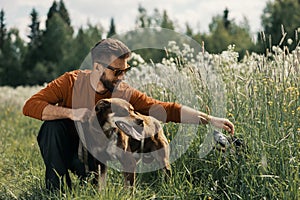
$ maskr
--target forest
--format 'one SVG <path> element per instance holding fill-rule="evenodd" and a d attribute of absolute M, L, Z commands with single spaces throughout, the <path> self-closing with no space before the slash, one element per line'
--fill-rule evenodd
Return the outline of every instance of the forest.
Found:
<path fill-rule="evenodd" d="M 113 37 L 118 34 L 116 25 L 112 17 L 109 30 L 104 30 L 100 25 L 87 24 L 86 28 L 82 27 L 75 31 L 72 25 L 72 21 L 63 0 L 58 1 L 54 1 L 48 12 L 44 30 L 40 28 L 40 17 L 38 12 L 34 7 L 29 15 L 32 22 L 28 26 L 30 30 L 27 43 L 19 35 L 19 30 L 15 28 L 7 29 L 7 25 L 5 19 L 5 10 L 2 9 L 0 13 L 0 86 L 39 85 L 46 83 L 67 71 L 80 68 L 79 67 L 93 45 L 102 38 Z M 299 35 L 300 14 L 298 11 L 300 7 L 299 1 L 293 0 L 282 0 L 267 3 L 261 16 L 261 23 L 264 31 L 257 33 L 254 37 L 250 33 L 250 28 L 247 17 L 239 24 L 230 18 L 230 10 L 224 7 L 224 12 L 212 18 L 209 27 L 209 32 L 205 33 L 195 32 L 191 27 L 188 22 L 185 25 L 185 32 L 181 33 L 191 38 L 200 44 L 204 44 L 205 50 L 212 54 L 219 54 L 223 51 L 227 50 L 229 45 L 234 45 L 236 50 L 239 54 L 238 60 L 242 60 L 246 56 L 254 52 L 267 55 L 271 51 L 273 46 L 285 47 L 285 51 L 290 51 L 299 46 Z M 150 11 L 146 10 L 142 5 L 138 5 L 136 20 L 133 22 L 137 28 L 155 28 L 160 27 L 178 32 L 178 28 L 168 14 L 166 10 L 161 11 L 157 9 Z M 135 52 L 141 56 L 146 62 L 160 62 L 165 55 L 164 50 L 155 50 L 150 49 L 140 49 Z M 151 37 L 149 37 L 149 43 L 151 43 Z M 170 38 L 170 40 L 176 40 L 176 38 Z"/>

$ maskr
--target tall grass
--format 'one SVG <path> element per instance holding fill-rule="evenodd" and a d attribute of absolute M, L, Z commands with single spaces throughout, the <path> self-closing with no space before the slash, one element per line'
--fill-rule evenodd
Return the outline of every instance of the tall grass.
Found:
<path fill-rule="evenodd" d="M 212 111 L 217 93 L 212 94 L 204 76 L 203 70 L 213 69 L 220 77 L 224 87 L 222 91 L 226 93 L 222 102 L 225 102 L 225 116 L 235 123 L 237 137 L 243 139 L 247 147 L 234 153 L 227 152 L 223 153 L 213 150 L 203 157 L 199 156 L 199 147 L 204 140 L 205 134 L 209 131 L 208 127 L 202 126 L 196 127 L 197 133 L 184 133 L 194 139 L 184 154 L 172 164 L 173 175 L 169 181 L 165 182 L 161 180 L 160 172 L 151 172 L 138 175 L 137 185 L 133 193 L 129 190 L 123 188 L 122 174 L 113 169 L 109 169 L 107 188 L 99 193 L 91 184 L 81 185 L 75 176 L 71 176 L 74 183 L 73 190 L 65 193 L 50 194 L 45 190 L 44 177 L 44 166 L 39 151 L 36 140 L 37 133 L 41 122 L 21 115 L 21 108 L 25 100 L 41 87 L 20 87 L 15 89 L 7 87 L 0 88 L 1 101 L 0 110 L 1 127 L 0 154 L 0 199 L 146 199 L 299 199 L 300 181 L 299 177 L 300 157 L 300 68 L 299 64 L 300 52 L 299 48 L 290 53 L 286 54 L 277 47 L 273 47 L 274 52 L 267 57 L 253 53 L 238 63 L 237 54 L 232 47 L 218 55 L 211 55 L 207 53 L 201 53 L 195 57 L 189 53 L 193 50 L 186 48 L 181 50 L 182 54 L 166 58 L 162 63 L 164 67 L 155 66 L 156 70 L 175 66 L 176 70 L 179 64 L 181 70 L 191 83 L 193 88 L 186 92 L 196 94 L 194 99 L 183 95 L 179 97 L 175 94 L 173 89 L 164 87 L 166 83 L 175 87 L 183 87 L 183 83 L 175 83 L 169 84 L 167 77 L 156 76 L 156 84 L 147 84 L 139 87 L 155 98 L 173 101 L 183 101 L 191 106 L 197 104 L 196 108 L 203 110 Z M 164 126 L 167 135 L 170 140 L 175 137 L 178 130 L 178 124 L 171 123 Z M 140 82 L 139 78 L 147 76 L 147 72 L 137 70 L 128 74 L 133 83 Z M 183 62 L 187 56 L 193 57 L 189 62 Z"/>

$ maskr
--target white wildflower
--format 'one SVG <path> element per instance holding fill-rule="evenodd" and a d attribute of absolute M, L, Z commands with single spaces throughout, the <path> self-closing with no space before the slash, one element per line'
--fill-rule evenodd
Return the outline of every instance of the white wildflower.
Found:
<path fill-rule="evenodd" d="M 290 46 L 293 42 L 293 41 L 290 37 L 287 41 L 287 42 Z"/>
<path fill-rule="evenodd" d="M 283 52 L 281 48 L 277 46 L 272 46 L 272 51 L 277 54 L 281 54 Z"/>
<path fill-rule="evenodd" d="M 135 59 L 132 63 L 133 66 L 137 66 L 138 64 L 138 63 Z"/>

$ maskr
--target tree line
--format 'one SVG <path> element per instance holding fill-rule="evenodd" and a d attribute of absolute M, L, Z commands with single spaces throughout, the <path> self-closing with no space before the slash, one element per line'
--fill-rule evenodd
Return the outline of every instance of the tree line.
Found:
<path fill-rule="evenodd" d="M 106 37 L 112 37 L 117 34 L 117 28 L 112 17 L 107 35 L 102 27 L 88 23 L 85 28 L 81 27 L 75 32 L 72 26 L 69 14 L 63 0 L 58 1 L 54 1 L 48 11 L 44 30 L 40 28 L 39 14 L 34 7 L 30 14 L 31 23 L 28 26 L 30 31 L 28 35 L 29 42 L 25 42 L 19 35 L 19 30 L 15 28 L 7 29 L 5 19 L 5 12 L 2 8 L 0 12 L 0 85 L 10 85 L 10 86 L 43 84 L 50 81 L 56 77 L 67 71 L 78 69 L 84 59 L 92 46 L 100 39 Z M 255 42 L 250 32 L 250 28 L 247 17 L 239 25 L 232 19 L 230 19 L 230 11 L 225 8 L 223 13 L 213 17 L 209 27 L 209 32 L 205 33 L 195 32 L 186 21 L 184 34 L 192 38 L 196 41 L 200 43 L 204 42 L 206 50 L 211 53 L 219 53 L 227 49 L 228 45 L 235 44 L 235 49 L 239 54 L 241 59 L 248 53 L 254 52 L 261 53 L 265 53 L 272 50 L 273 45 L 284 47 L 287 50 L 295 49 L 299 44 L 298 34 L 300 30 L 299 26 L 300 22 L 300 0 L 277 0 L 273 2 L 268 2 L 261 16 L 261 20 L 263 32 L 257 33 Z M 160 27 L 176 31 L 176 25 L 165 10 L 161 11 L 154 9 L 153 12 L 148 12 L 141 4 L 138 8 L 138 12 L 134 23 L 137 28 L 143 28 Z M 165 52 L 161 50 L 140 49 L 135 52 L 139 54 L 148 62 L 153 61 L 160 62 L 163 57 Z"/>

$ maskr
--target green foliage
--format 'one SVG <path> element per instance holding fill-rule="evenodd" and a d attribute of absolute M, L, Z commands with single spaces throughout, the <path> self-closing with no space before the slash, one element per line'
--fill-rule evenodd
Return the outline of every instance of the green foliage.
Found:
<path fill-rule="evenodd" d="M 25 45 L 23 41 L 20 37 L 19 35 L 19 31 L 16 29 L 10 29 L 3 44 L 3 46 L 0 52 L 0 64 L 1 62 L 0 75 L 1 79 L 0 80 L 0 85 L 9 84 L 7 85 L 16 86 L 22 84 L 24 80 L 22 79 L 23 77 L 19 75 L 22 73 L 21 64 L 23 61 L 23 52 L 25 52 Z"/>
<path fill-rule="evenodd" d="M 41 81 L 37 81 L 31 78 L 33 71 L 32 71 L 35 67 L 35 66 L 40 59 L 40 52 L 41 40 L 42 32 L 40 29 L 40 23 L 38 14 L 36 10 L 32 8 L 32 11 L 30 15 L 31 17 L 31 23 L 29 26 L 30 30 L 30 34 L 28 35 L 29 41 L 26 53 L 24 51 L 24 60 L 22 63 L 22 68 L 23 74 L 22 72 L 21 76 L 24 80 L 23 84 L 35 84 Z"/>
<path fill-rule="evenodd" d="M 41 34 L 39 45 L 36 47 L 29 47 L 31 51 L 27 53 L 28 58 L 24 64 L 23 68 L 26 69 L 26 84 L 34 85 L 35 84 L 42 84 L 50 81 L 65 72 L 79 68 L 83 60 L 87 56 L 92 45 L 100 38 L 102 38 L 103 29 L 88 24 L 87 29 L 80 28 L 75 38 L 72 37 L 72 29 L 65 22 L 57 12 L 48 21 L 48 28 Z"/>
<path fill-rule="evenodd" d="M 300 2 L 295 0 L 282 0 L 280 1 L 272 1 L 268 2 L 261 17 L 264 30 L 265 38 L 266 39 L 261 42 L 266 43 L 265 47 L 269 48 L 270 51 L 272 49 L 268 47 L 276 46 L 279 45 L 280 47 L 287 46 L 291 50 L 295 49 L 296 46 L 299 45 L 299 40 L 298 33 L 299 35 L 300 14 L 298 11 L 300 8 Z M 289 39 L 294 42 L 288 42 Z M 270 35 L 270 40 L 269 38 Z"/>
<path fill-rule="evenodd" d="M 163 14 L 162 21 L 160 26 L 163 28 L 170 29 L 170 30 L 174 30 L 174 26 L 173 23 L 168 16 L 167 12 L 166 11 L 165 9 L 163 12 Z"/>
<path fill-rule="evenodd" d="M 5 17 L 5 13 L 3 9 L 1 9 L 0 14 L 0 50 L 4 49 L 3 48 L 4 43 L 5 39 L 7 32 L 6 34 L 7 29 L 6 31 Z"/>
<path fill-rule="evenodd" d="M 40 22 L 38 18 L 39 18 L 37 11 L 34 9 L 33 8 L 31 14 L 30 12 L 31 20 L 31 24 L 29 25 L 30 31 L 30 35 L 29 33 L 28 37 L 30 40 L 29 44 L 28 45 L 33 48 L 38 46 L 40 41 L 41 32 L 40 27 Z"/>
<path fill-rule="evenodd" d="M 167 13 L 165 9 L 161 15 L 158 9 L 154 9 L 152 14 L 148 14 L 147 10 L 143 7 L 140 4 L 138 10 L 139 13 L 136 20 L 136 26 L 139 28 L 146 28 L 144 35 L 139 34 L 141 33 L 136 34 L 135 32 L 129 33 L 125 41 L 129 41 L 128 45 L 132 48 L 135 53 L 142 55 L 143 59 L 147 62 L 160 62 L 165 55 L 165 51 L 161 49 L 153 48 L 158 42 L 156 36 L 158 31 L 154 29 L 160 27 L 168 29 L 174 30 L 174 26 L 172 21 Z M 167 40 L 163 40 L 166 38 L 160 38 L 160 41 L 170 41 L 175 39 L 173 38 L 168 38 Z M 143 41 L 143 49 L 139 48 L 139 40 Z M 151 31 L 147 28 L 155 28 Z M 133 38 L 132 40 L 127 38 Z M 148 46 L 150 48 L 144 48 Z M 144 39 L 147 38 L 147 41 Z M 145 44 L 148 43 L 149 45 Z"/>
<path fill-rule="evenodd" d="M 103 37 L 103 28 L 88 24 L 86 29 L 80 28 L 75 35 L 69 14 L 63 0 L 53 2 L 47 14 L 46 27 L 44 30 L 40 30 L 40 23 L 37 11 L 33 8 L 30 14 L 31 22 L 29 25 L 30 31 L 28 37 L 31 40 L 27 43 L 20 38 L 15 29 L 7 30 L 5 20 L 5 14 L 3 8 L 0 13 L 0 85 L 10 85 L 14 86 L 27 84 L 31 85 L 44 83 L 69 70 L 77 69 L 93 45 Z M 211 53 L 219 54 L 230 46 L 234 46 L 239 55 L 239 60 L 243 59 L 245 55 L 255 52 L 267 54 L 273 50 L 273 46 L 279 46 L 286 51 L 290 51 L 299 46 L 299 11 L 299 1 L 289 0 L 267 2 L 264 12 L 261 17 L 264 30 L 261 34 L 258 34 L 257 43 L 255 44 L 251 37 L 249 24 L 246 18 L 239 24 L 230 18 L 230 10 L 225 9 L 223 15 L 214 16 L 209 26 L 209 32 L 205 33 L 195 32 L 186 22 L 186 29 L 185 34 L 200 43 L 204 44 L 203 47 Z M 134 41 L 137 43 L 149 43 L 149 48 L 134 48 L 140 44 L 135 45 L 129 43 L 128 46 L 133 47 L 135 52 L 141 55 L 146 62 L 160 62 L 166 55 L 165 50 L 153 48 L 152 47 L 157 41 L 154 36 L 160 28 L 164 28 L 177 31 L 179 29 L 165 10 L 160 11 L 156 8 L 150 13 L 140 4 L 135 22 L 137 28 L 153 28 L 153 35 L 148 30 L 144 37 Z M 116 27 L 112 17 L 110 28 L 107 35 L 108 38 L 116 34 Z M 163 35 L 160 41 L 175 41 L 179 42 L 176 37 L 167 37 Z M 132 32 L 127 34 L 134 38 L 137 35 Z M 41 76 L 33 73 L 40 72 Z M 128 37 L 125 41 L 131 41 Z M 146 37 L 148 41 L 144 41 Z"/>
<path fill-rule="evenodd" d="M 137 27 L 146 28 L 151 26 L 151 17 L 148 16 L 147 11 L 145 8 L 140 5 L 139 4 L 138 11 L 139 13 L 136 20 L 136 25 Z"/>
<path fill-rule="evenodd" d="M 208 34 L 200 35 L 193 37 L 199 42 L 204 41 L 205 45 L 205 49 L 211 53 L 219 53 L 227 49 L 228 45 L 235 45 L 236 50 L 239 54 L 241 59 L 243 58 L 247 50 L 251 52 L 253 50 L 254 44 L 251 38 L 250 29 L 249 30 L 248 20 L 245 18 L 243 23 L 241 25 L 237 25 L 234 21 L 228 19 L 228 10 L 224 10 L 224 16 L 219 16 L 213 17 L 212 21 L 209 26 L 209 30 L 210 30 Z"/>
<path fill-rule="evenodd" d="M 47 29 L 49 24 L 49 20 L 53 17 L 54 14 L 58 12 L 58 6 L 56 1 L 53 1 L 53 2 L 50 8 L 49 9 L 49 10 L 47 14 L 46 25 L 46 29 Z"/>
<path fill-rule="evenodd" d="M 42 36 L 41 41 L 40 51 L 41 53 L 40 57 L 40 61 L 49 62 L 51 62 L 57 64 L 57 71 L 56 75 L 58 75 L 65 71 L 64 67 L 66 67 L 61 64 L 64 64 L 63 59 L 68 55 L 67 53 L 71 51 L 70 45 L 71 43 L 72 35 L 72 31 L 70 28 L 64 21 L 56 12 L 49 20 L 47 29 L 45 31 Z"/>
<path fill-rule="evenodd" d="M 115 19 L 111 18 L 111 21 L 109 30 L 107 36 L 107 38 L 109 38 L 114 35 L 116 34 L 116 30 L 114 20 Z"/>
<path fill-rule="evenodd" d="M 185 34 L 189 36 L 190 37 L 194 36 L 193 35 L 193 31 L 189 24 L 187 22 L 186 24 L 186 30 Z"/>
<path fill-rule="evenodd" d="M 160 27 L 172 30 L 176 29 L 175 28 L 173 22 L 169 17 L 166 10 L 163 10 L 163 13 L 159 13 L 161 12 L 157 9 L 154 9 L 152 14 L 148 14 L 148 12 L 145 8 L 140 5 L 139 6 L 138 11 L 138 15 L 136 21 L 136 26 L 139 28 Z"/>
<path fill-rule="evenodd" d="M 61 17 L 65 22 L 67 25 L 71 27 L 71 20 L 69 16 L 69 14 L 67 10 L 63 1 L 64 0 L 60 0 L 59 3 L 59 7 L 58 12 Z"/>
<path fill-rule="evenodd" d="M 78 69 L 81 65 L 85 58 L 88 54 L 92 46 L 98 41 L 102 38 L 103 28 L 95 26 L 88 24 L 87 28 L 80 28 L 77 34 L 72 43 L 72 47 L 70 52 L 68 52 L 68 57 L 69 59 L 65 66 L 66 67 L 65 71 L 66 70 Z"/>

